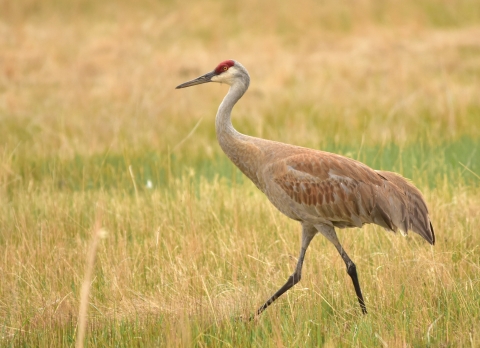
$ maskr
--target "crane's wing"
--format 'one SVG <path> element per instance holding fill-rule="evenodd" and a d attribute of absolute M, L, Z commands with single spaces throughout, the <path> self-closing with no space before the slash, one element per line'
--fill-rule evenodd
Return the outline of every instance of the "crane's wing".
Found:
<path fill-rule="evenodd" d="M 408 180 L 397 173 L 385 171 L 376 171 L 383 179 L 396 186 L 406 196 L 409 221 L 408 229 L 413 231 L 419 234 L 431 244 L 435 245 L 435 235 L 433 227 L 429 217 L 428 208 L 420 191 Z"/>
<path fill-rule="evenodd" d="M 293 155 L 273 163 L 267 169 L 268 173 L 265 177 L 270 178 L 267 184 L 267 189 L 275 191 L 285 194 L 290 198 L 292 212 L 296 214 L 301 219 L 310 219 L 314 224 L 316 218 L 323 222 L 331 223 L 334 227 L 359 227 L 367 223 L 374 223 L 392 231 L 401 230 L 404 234 L 410 229 L 418 233 L 432 244 L 434 240 L 433 232 L 430 228 L 427 209 L 419 191 L 415 187 L 400 176 L 389 172 L 377 172 L 360 162 L 341 156 L 324 152 L 316 152 Z"/>

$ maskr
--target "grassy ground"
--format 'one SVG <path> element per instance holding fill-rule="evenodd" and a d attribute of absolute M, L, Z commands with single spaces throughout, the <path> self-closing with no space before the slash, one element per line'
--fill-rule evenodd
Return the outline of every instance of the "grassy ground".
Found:
<path fill-rule="evenodd" d="M 0 1 L 0 253 L 0 346 L 69 346 L 75 343 L 80 295 L 88 248 L 96 220 L 109 232 L 99 245 L 90 295 L 86 344 L 90 346 L 372 346 L 478 346 L 480 342 L 480 238 L 477 232 L 480 221 L 480 10 L 474 1 L 362 1 L 347 5 L 332 1 L 261 2 L 184 2 L 5 1 Z M 175 86 L 212 69 L 219 61 L 230 58 L 241 61 L 252 75 L 251 87 L 234 111 L 234 125 L 243 133 L 344 154 L 379 169 L 398 171 L 412 180 L 425 193 L 438 240 L 434 248 L 412 233 L 406 239 L 373 226 L 339 231 L 339 236 L 356 265 L 370 314 L 362 316 L 341 257 L 325 239 L 317 236 L 308 251 L 302 281 L 254 322 L 234 320 L 250 313 L 283 284 L 294 268 L 299 247 L 300 226 L 274 210 L 266 198 L 229 163 L 216 143 L 213 117 L 227 87 L 213 84 L 176 92 Z"/>

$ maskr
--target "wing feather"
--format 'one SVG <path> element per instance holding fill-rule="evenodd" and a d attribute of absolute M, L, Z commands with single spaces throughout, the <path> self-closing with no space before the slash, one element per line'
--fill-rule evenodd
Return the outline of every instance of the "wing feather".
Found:
<path fill-rule="evenodd" d="M 311 217 L 317 217 L 328 221 L 335 227 L 359 227 L 367 223 L 375 223 L 389 230 L 396 231 L 400 229 L 405 234 L 409 229 L 419 234 L 432 244 L 434 243 L 434 235 L 428 215 L 428 210 L 419 190 L 398 174 L 381 171 L 376 171 L 357 161 L 337 155 L 324 152 L 310 152 L 302 154 L 296 154 L 272 163 L 267 169 L 264 177 L 270 180 L 269 187 L 278 188 L 292 200 L 290 210 L 298 216 L 306 214 Z M 277 206 L 282 211 L 286 211 L 281 207 Z"/>

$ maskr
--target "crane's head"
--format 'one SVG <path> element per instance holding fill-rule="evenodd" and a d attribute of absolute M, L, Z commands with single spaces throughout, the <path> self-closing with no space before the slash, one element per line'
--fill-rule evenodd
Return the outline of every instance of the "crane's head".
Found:
<path fill-rule="evenodd" d="M 244 67 L 238 62 L 233 60 L 226 60 L 217 65 L 217 66 L 214 70 L 195 79 L 183 83 L 176 87 L 178 89 L 192 86 L 209 82 L 214 82 L 225 83 L 229 85 L 233 85 L 236 81 L 241 81 L 245 83 L 248 88 L 249 81 L 249 77 L 248 73 Z"/>

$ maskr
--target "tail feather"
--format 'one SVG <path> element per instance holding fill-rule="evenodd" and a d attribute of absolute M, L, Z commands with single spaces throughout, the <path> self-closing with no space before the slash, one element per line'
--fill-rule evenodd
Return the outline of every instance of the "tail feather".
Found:
<path fill-rule="evenodd" d="M 435 236 L 433 227 L 430 220 L 427 206 L 420 191 L 411 183 L 406 179 L 396 173 L 385 171 L 377 171 L 378 174 L 402 191 L 405 198 L 407 206 L 407 213 L 405 217 L 408 229 L 420 235 L 428 242 L 433 245 L 435 244 Z"/>

